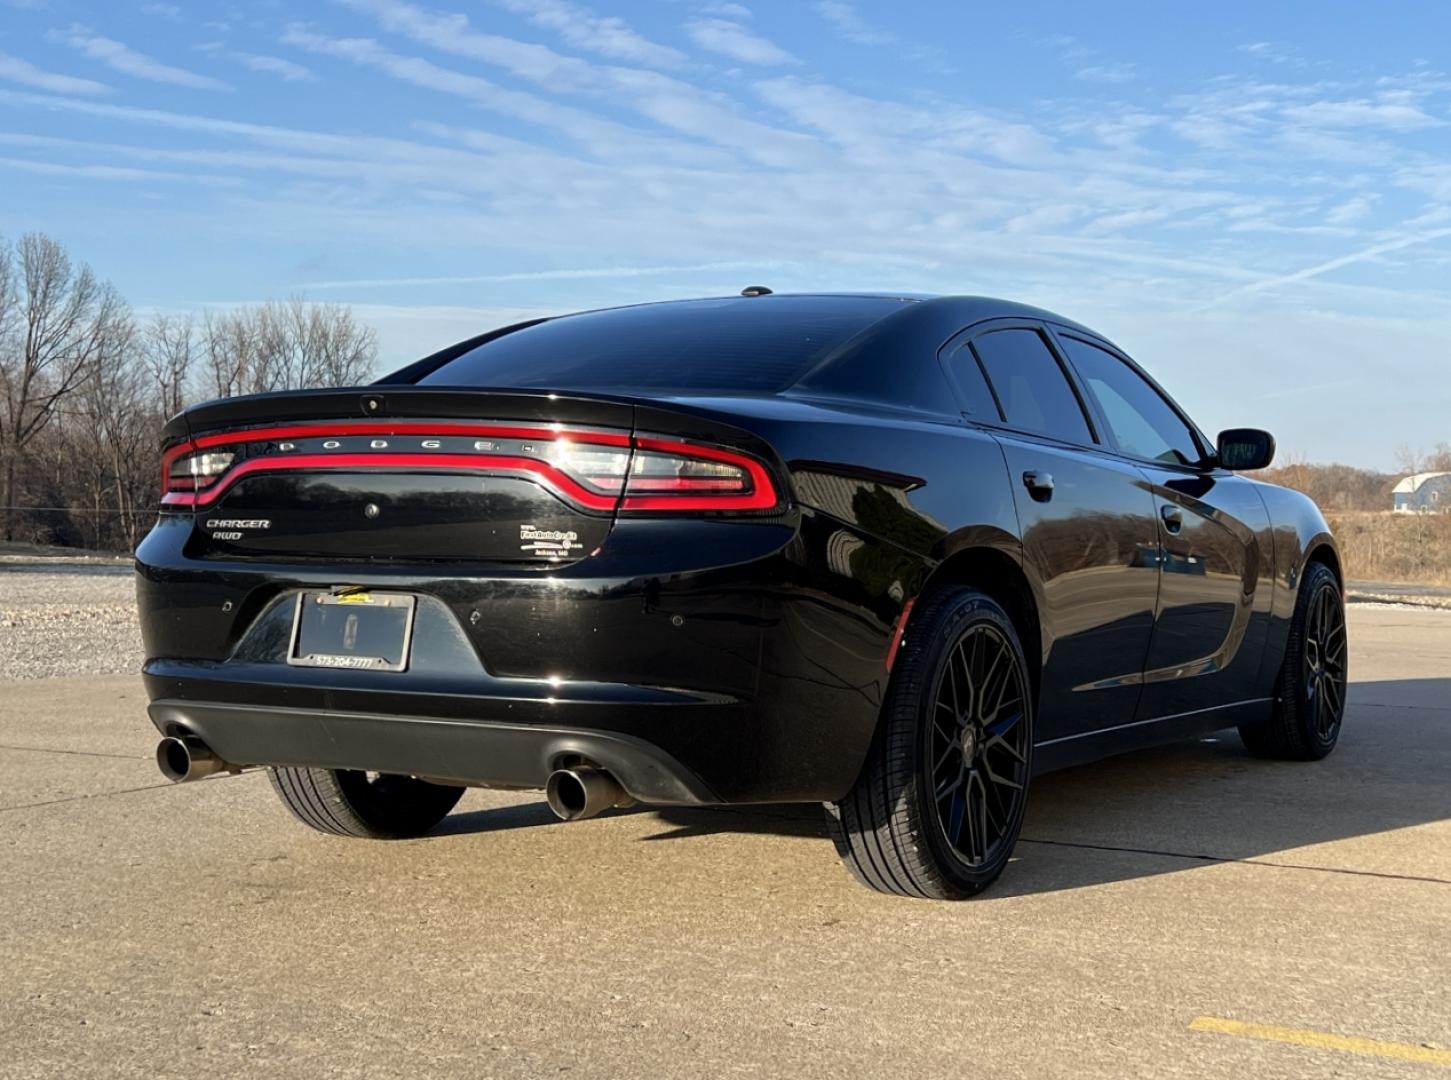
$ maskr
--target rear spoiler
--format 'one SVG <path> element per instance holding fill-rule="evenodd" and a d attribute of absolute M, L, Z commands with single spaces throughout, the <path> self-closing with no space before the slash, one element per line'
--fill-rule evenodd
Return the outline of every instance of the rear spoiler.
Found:
<path fill-rule="evenodd" d="M 169 443 L 215 430 L 226 430 L 294 421 L 367 419 L 472 419 L 513 420 L 634 429 L 635 405 L 627 399 L 543 390 L 499 390 L 450 387 L 377 384 L 369 386 L 336 389 L 285 391 L 219 399 L 192 407 L 168 421 L 163 430 L 163 442 Z"/>

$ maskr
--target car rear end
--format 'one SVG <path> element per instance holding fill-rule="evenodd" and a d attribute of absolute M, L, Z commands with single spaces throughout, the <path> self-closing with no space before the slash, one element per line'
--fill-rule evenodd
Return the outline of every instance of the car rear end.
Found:
<path fill-rule="evenodd" d="M 144 671 L 154 725 L 222 767 L 281 765 L 396 773 L 455 784 L 536 788 L 561 767 L 604 769 L 636 801 L 672 804 L 827 798 L 849 785 L 856 765 L 836 761 L 820 717 L 793 723 L 763 686 L 799 647 L 781 616 L 783 591 L 802 579 L 802 514 L 792 501 L 787 467 L 762 435 L 711 409 L 675 409 L 658 399 L 560 385 L 552 390 L 433 385 L 415 370 L 407 382 L 231 399 L 194 408 L 167 425 L 163 450 L 161 515 L 137 553 L 138 593 L 147 658 Z"/>

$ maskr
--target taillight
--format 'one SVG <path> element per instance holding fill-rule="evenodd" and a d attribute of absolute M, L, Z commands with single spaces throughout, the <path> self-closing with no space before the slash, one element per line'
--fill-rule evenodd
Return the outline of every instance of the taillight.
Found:
<path fill-rule="evenodd" d="M 162 463 L 163 504 L 205 506 L 219 499 L 231 485 L 251 474 L 295 470 L 311 471 L 377 469 L 406 472 L 466 471 L 530 477 L 581 508 L 597 512 L 670 513 L 764 511 L 776 508 L 781 498 L 765 466 L 750 455 L 720 447 L 651 436 L 631 437 L 623 433 L 495 424 L 410 422 L 395 424 L 315 424 L 254 429 L 203 436 L 167 450 Z"/>
<path fill-rule="evenodd" d="M 766 467 L 750 456 L 718 447 L 687 443 L 651 437 L 638 437 L 620 508 L 622 512 L 760 511 L 774 508 L 780 500 Z"/>
<path fill-rule="evenodd" d="M 163 462 L 163 494 L 170 492 L 191 492 L 204 489 L 212 484 L 225 472 L 236 456 L 233 452 L 196 452 Z"/>
<path fill-rule="evenodd" d="M 630 468 L 631 452 L 628 447 L 605 446 L 577 441 L 571 438 L 561 438 L 550 448 L 547 457 L 560 470 L 592 491 L 618 496 L 622 490 Z"/>

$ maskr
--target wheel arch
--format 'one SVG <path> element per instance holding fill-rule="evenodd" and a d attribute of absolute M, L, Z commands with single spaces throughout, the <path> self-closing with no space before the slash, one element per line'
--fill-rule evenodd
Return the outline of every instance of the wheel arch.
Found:
<path fill-rule="evenodd" d="M 1030 671 L 1034 700 L 1038 700 L 1044 648 L 1039 604 L 1030 580 L 1020 561 L 1002 548 L 984 545 L 965 548 L 955 552 L 936 566 L 921 588 L 919 596 L 947 586 L 971 587 L 988 595 L 1004 608 L 1018 633 Z"/>
<path fill-rule="evenodd" d="M 1306 555 L 1300 572 L 1303 576 L 1305 567 L 1312 563 L 1321 563 L 1330 569 L 1343 593 L 1345 582 L 1339 553 L 1328 533 L 1315 537 L 1308 546 Z"/>

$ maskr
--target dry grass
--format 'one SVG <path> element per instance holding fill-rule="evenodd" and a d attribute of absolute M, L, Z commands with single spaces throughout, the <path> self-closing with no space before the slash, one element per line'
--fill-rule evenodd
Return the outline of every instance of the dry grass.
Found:
<path fill-rule="evenodd" d="M 1346 579 L 1451 585 L 1451 514 L 1424 515 L 1396 514 L 1388 512 L 1340 511 L 1325 514 L 1339 544 Z"/>

